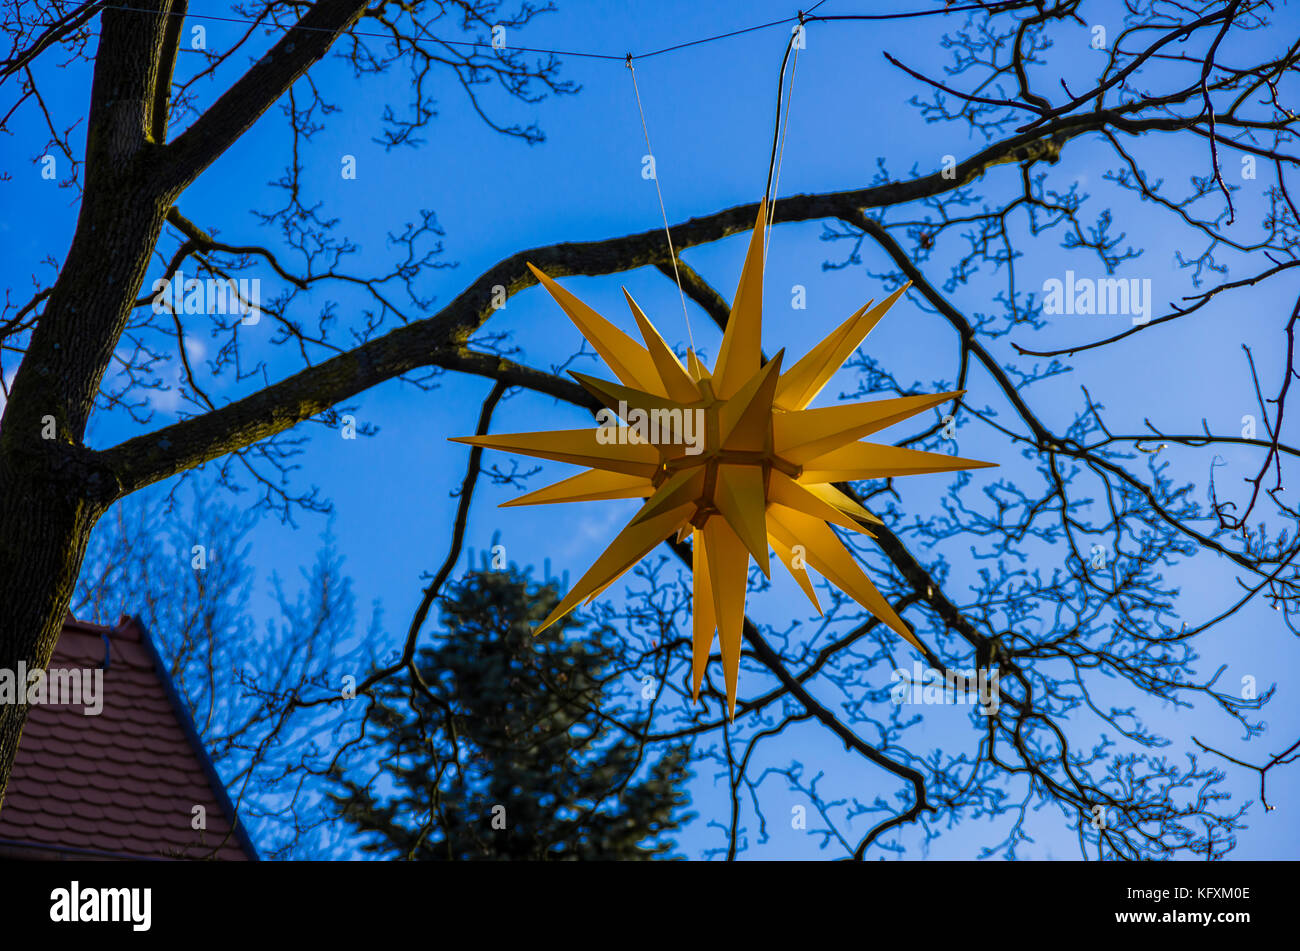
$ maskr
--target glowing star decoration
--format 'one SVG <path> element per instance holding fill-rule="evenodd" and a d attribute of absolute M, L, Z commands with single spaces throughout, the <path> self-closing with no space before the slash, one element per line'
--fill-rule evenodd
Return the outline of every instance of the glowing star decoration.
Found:
<path fill-rule="evenodd" d="M 623 290 L 646 346 L 641 346 L 531 264 L 531 270 L 621 382 L 570 374 L 607 408 L 598 413 L 600 428 L 466 437 L 454 441 L 589 467 L 587 471 L 504 504 L 508 506 L 645 497 L 643 506 L 537 630 L 547 628 L 585 600 L 589 603 L 666 538 L 693 539 L 693 695 L 696 700 L 717 631 L 730 713 L 734 718 L 750 556 L 770 578 L 769 545 L 820 613 L 807 564 L 916 647 L 921 643 L 878 592 L 830 526 L 874 537 L 864 524 L 881 522 L 831 483 L 950 471 L 992 464 L 857 440 L 960 395 L 960 391 L 806 409 L 908 285 L 873 308 L 870 301 L 784 373 L 782 351 L 765 364 L 760 353 L 765 206 L 762 202 L 714 370 L 709 374 L 692 349 L 685 368 L 628 293 Z"/>

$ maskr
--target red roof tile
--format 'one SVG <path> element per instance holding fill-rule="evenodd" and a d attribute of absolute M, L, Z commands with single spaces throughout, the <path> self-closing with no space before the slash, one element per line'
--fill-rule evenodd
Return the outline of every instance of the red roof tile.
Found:
<path fill-rule="evenodd" d="M 29 712 L 0 814 L 0 857 L 64 858 L 79 857 L 241 860 L 258 857 L 241 829 L 231 833 L 233 809 L 164 672 L 157 667 L 147 633 L 128 617 L 114 629 L 76 621 L 69 616 L 51 660 L 50 670 L 100 668 L 109 645 L 109 667 L 103 671 L 102 710 L 98 715 L 85 715 L 84 704 L 33 704 Z M 205 807 L 206 830 L 192 829 L 194 806 Z"/>

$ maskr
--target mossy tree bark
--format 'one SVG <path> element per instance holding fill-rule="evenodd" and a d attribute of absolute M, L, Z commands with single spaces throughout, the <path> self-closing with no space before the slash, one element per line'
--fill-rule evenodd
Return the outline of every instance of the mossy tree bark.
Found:
<path fill-rule="evenodd" d="M 94 73 L 87 129 L 85 190 L 73 241 L 17 374 L 0 429 L 0 669 L 46 668 L 64 619 L 92 526 L 116 493 L 115 481 L 82 443 L 98 389 L 141 286 L 169 204 L 150 175 L 156 146 L 149 129 L 149 114 L 155 91 L 171 76 L 159 77 L 160 52 L 166 27 L 165 0 L 141 0 L 144 13 L 105 11 Z M 0 797 L 12 766 L 27 709 L 23 704 L 0 704 Z"/>

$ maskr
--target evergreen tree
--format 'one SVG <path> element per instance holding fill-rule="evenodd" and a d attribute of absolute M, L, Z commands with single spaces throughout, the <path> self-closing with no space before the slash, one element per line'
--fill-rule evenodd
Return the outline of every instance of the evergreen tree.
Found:
<path fill-rule="evenodd" d="M 370 720 L 379 727 L 379 773 L 369 777 L 335 776 L 343 790 L 333 797 L 343 816 L 368 836 L 364 851 L 421 860 L 645 859 L 667 855 L 675 843 L 664 837 L 684 822 L 687 748 L 680 745 L 647 764 L 635 740 L 610 726 L 609 691 L 620 676 L 610 629 L 583 630 L 582 622 L 567 618 L 536 636 L 532 632 L 559 600 L 553 586 L 535 584 L 512 567 L 506 572 L 472 571 L 449 591 L 442 608 L 444 633 L 435 646 L 419 651 L 417 665 L 433 699 L 410 685 L 388 680 L 375 693 L 379 707 Z"/>

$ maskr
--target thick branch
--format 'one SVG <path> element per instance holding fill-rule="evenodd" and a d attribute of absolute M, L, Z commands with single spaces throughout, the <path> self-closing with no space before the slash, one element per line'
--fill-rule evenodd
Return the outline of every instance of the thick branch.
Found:
<path fill-rule="evenodd" d="M 119 497 L 284 431 L 338 403 L 388 379 L 422 366 L 432 366 L 489 377 L 507 384 L 522 386 L 592 409 L 598 408 L 593 398 L 577 384 L 490 354 L 477 353 L 464 348 L 448 350 L 422 345 L 421 336 L 430 332 L 427 322 L 392 334 L 304 371 L 244 399 L 214 411 L 132 439 L 96 456 L 115 473 L 119 486 Z"/>
<path fill-rule="evenodd" d="M 555 277 L 578 274 L 595 276 L 672 263 L 659 228 L 637 234 L 592 242 L 556 244 L 518 253 L 496 264 L 434 317 L 402 327 L 217 411 L 129 440 L 104 455 L 119 475 L 124 494 L 276 434 L 368 388 L 422 366 L 458 369 L 457 362 L 468 362 L 473 373 L 489 358 L 464 350 L 467 339 L 494 314 L 494 289 L 501 285 L 509 296 L 536 283 L 526 265 L 529 261 Z M 993 145 L 959 164 L 951 178 L 938 172 L 920 178 L 861 189 L 785 198 L 776 206 L 774 221 L 785 222 L 835 218 L 863 225 L 862 209 L 899 204 L 952 190 L 998 164 L 1011 161 L 1044 136 L 1020 135 Z M 751 229 L 757 213 L 757 202 L 687 221 L 672 228 L 676 248 L 703 245 Z M 1107 126 L 1165 128 L 1166 119 L 1139 123 L 1121 121 L 1117 113 L 1107 111 L 1066 119 L 1047 130 L 1057 147 L 1067 139 Z M 540 391 L 553 393 L 554 383 L 548 374 L 536 374 Z M 202 119 L 168 148 L 189 149 L 181 143 L 202 124 Z M 223 99 L 240 89 L 243 79 Z M 987 367 L 996 374 L 996 361 Z"/>

